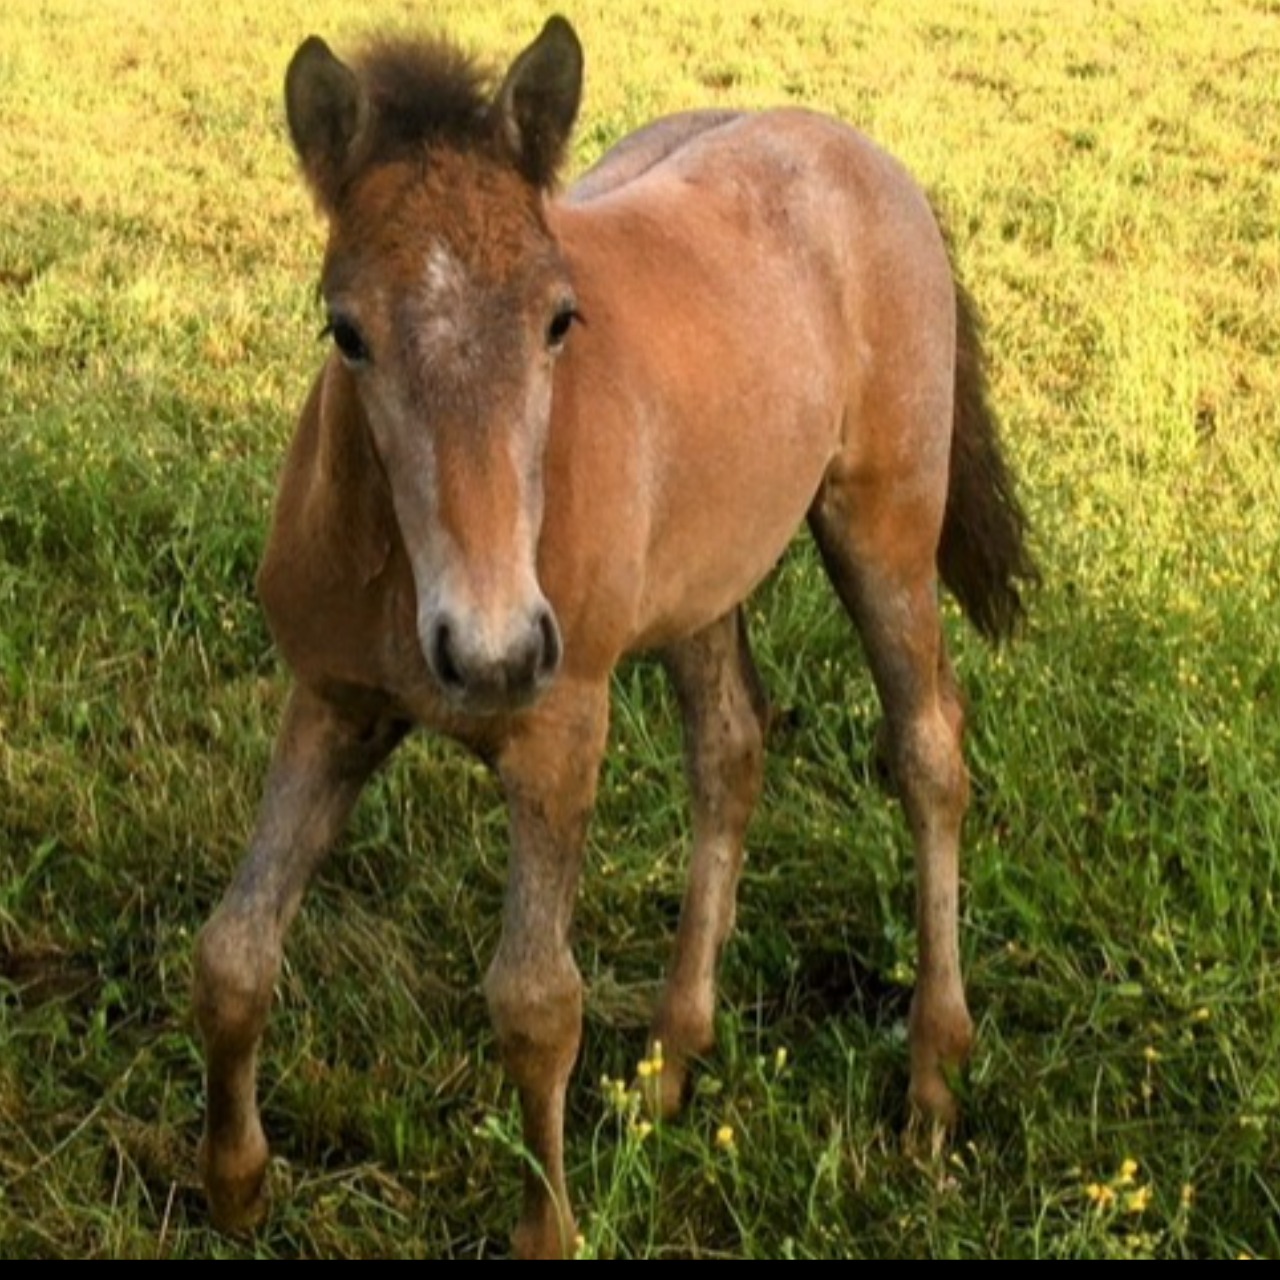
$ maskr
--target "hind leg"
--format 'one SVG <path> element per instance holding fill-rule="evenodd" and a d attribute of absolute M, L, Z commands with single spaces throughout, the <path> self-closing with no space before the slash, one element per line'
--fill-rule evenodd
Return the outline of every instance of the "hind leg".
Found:
<path fill-rule="evenodd" d="M 651 1052 L 660 1044 L 662 1063 L 655 1109 L 666 1118 L 674 1115 L 683 1101 L 690 1058 L 705 1054 L 713 1047 L 716 976 L 720 952 L 732 928 L 746 830 L 762 784 L 765 697 L 750 653 L 742 611 L 736 609 L 702 632 L 668 649 L 662 656 L 676 691 L 684 722 L 686 766 L 693 801 L 693 845 L 688 883 L 668 977 L 651 1030 Z"/>
<path fill-rule="evenodd" d="M 832 583 L 861 634 L 885 713 L 886 745 L 915 846 L 919 974 L 910 1014 L 911 1102 L 921 1116 L 949 1124 L 955 1119 L 956 1105 L 948 1078 L 966 1062 L 974 1036 L 961 979 L 958 939 L 959 849 L 962 822 L 968 801 L 968 777 L 962 756 L 963 708 L 944 648 L 937 594 L 935 559 L 943 499 L 927 494 L 928 487 L 856 482 L 847 476 L 827 483 L 811 515 L 811 524 Z"/>

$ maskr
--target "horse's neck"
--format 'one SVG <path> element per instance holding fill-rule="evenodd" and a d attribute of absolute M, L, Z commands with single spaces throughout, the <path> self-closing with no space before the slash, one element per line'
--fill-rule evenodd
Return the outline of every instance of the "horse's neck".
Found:
<path fill-rule="evenodd" d="M 312 538 L 357 573 L 364 584 L 375 578 L 387 562 L 394 534 L 394 517 L 389 490 L 370 441 L 368 428 L 348 373 L 333 363 L 322 373 L 317 395 L 308 409 L 314 412 L 314 421 L 302 425 L 315 431 L 300 461 L 305 471 L 304 521 Z"/>

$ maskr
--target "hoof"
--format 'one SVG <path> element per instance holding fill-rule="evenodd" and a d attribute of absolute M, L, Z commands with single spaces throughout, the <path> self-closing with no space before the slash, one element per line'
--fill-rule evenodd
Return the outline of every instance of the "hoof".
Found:
<path fill-rule="evenodd" d="M 649 1119 L 663 1122 L 674 1120 L 683 1110 L 688 1098 L 691 1075 L 688 1063 L 683 1059 L 666 1058 L 662 1061 L 660 1069 L 635 1081 L 634 1088 L 640 1095 L 644 1112 Z"/>
<path fill-rule="evenodd" d="M 961 1110 L 953 1083 L 958 1083 L 961 1077 L 963 1057 L 953 1066 L 943 1064 L 934 1056 L 924 1067 L 914 1066 L 908 1095 L 909 1113 L 903 1147 L 908 1155 L 917 1160 L 936 1161 L 941 1157 L 960 1118 Z"/>
<path fill-rule="evenodd" d="M 709 1017 L 679 1022 L 669 1017 L 656 1019 L 650 1034 L 646 1060 L 640 1064 L 638 1079 L 633 1082 L 633 1088 L 640 1094 L 645 1115 L 651 1120 L 672 1121 L 683 1111 L 691 1093 L 692 1070 L 696 1060 L 712 1051 L 715 1043 Z"/>
<path fill-rule="evenodd" d="M 960 1108 L 954 1092 L 947 1081 L 946 1074 L 936 1068 L 923 1079 L 913 1080 L 909 1092 L 910 1117 L 909 1125 L 924 1128 L 930 1127 L 946 1131 L 954 1128 L 959 1118 Z"/>
<path fill-rule="evenodd" d="M 256 1230 L 265 1220 L 269 1207 L 269 1196 L 267 1192 L 267 1147 L 262 1139 L 260 1153 L 255 1150 L 250 1158 L 238 1158 L 233 1161 L 211 1158 L 207 1141 L 202 1141 L 198 1157 L 198 1163 L 206 1194 L 212 1224 L 218 1231 L 232 1235 L 248 1234 Z"/>
<path fill-rule="evenodd" d="M 548 1213 L 536 1215 L 533 1219 L 523 1220 L 518 1224 L 512 1235 L 512 1252 L 515 1259 L 524 1261 L 543 1260 L 562 1260 L 574 1257 L 578 1247 L 579 1239 L 576 1225 L 571 1215 L 563 1224 L 553 1206 Z"/>
<path fill-rule="evenodd" d="M 912 1160 L 929 1164 L 936 1163 L 946 1150 L 953 1125 L 935 1116 L 922 1113 L 912 1101 L 907 1123 L 902 1140 L 904 1153 Z"/>
<path fill-rule="evenodd" d="M 952 1003 L 925 1003 L 918 991 L 912 1006 L 910 1023 L 911 1073 L 909 1100 L 913 1116 L 930 1125 L 946 1130 L 953 1129 L 961 1113 L 956 1092 L 971 1054 L 974 1041 L 973 1023 L 962 999 Z"/>

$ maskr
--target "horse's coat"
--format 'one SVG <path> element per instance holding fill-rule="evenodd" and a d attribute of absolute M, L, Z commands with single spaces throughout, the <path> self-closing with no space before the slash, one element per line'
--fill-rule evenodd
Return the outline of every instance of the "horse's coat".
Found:
<path fill-rule="evenodd" d="M 445 43 L 382 43 L 351 70 L 314 37 L 299 48 L 285 81 L 290 133 L 330 231 L 321 283 L 335 348 L 311 390 L 284 468 L 259 590 L 278 645 L 296 677 L 250 853 L 197 946 L 196 1006 L 208 1058 L 209 1107 L 201 1162 L 216 1222 L 245 1226 L 261 1215 L 267 1152 L 255 1101 L 256 1060 L 290 919 L 367 779 L 414 724 L 453 734 L 494 764 L 507 794 L 513 839 L 501 943 L 485 982 L 502 1058 L 521 1096 L 526 1141 L 546 1175 L 529 1175 L 515 1244 L 525 1255 L 559 1254 L 574 1237 L 561 1157 L 564 1094 L 580 1041 L 581 982 L 566 940 L 607 725 L 609 673 L 626 653 L 655 649 L 670 671 L 683 713 L 695 817 L 690 883 L 652 1037 L 664 1046 L 659 1106 L 678 1107 L 691 1058 L 712 1048 L 715 968 L 730 925 L 746 827 L 761 785 L 765 703 L 740 607 L 807 518 L 834 586 L 859 629 L 884 706 L 891 758 L 917 851 L 921 972 L 911 1016 L 911 1098 L 923 1115 L 947 1121 L 955 1109 L 946 1074 L 966 1059 L 972 1033 L 960 977 L 957 939 L 958 841 L 969 788 L 961 753 L 962 705 L 943 647 L 937 600 L 938 569 L 977 624 L 992 636 L 1009 631 L 1022 613 L 1018 583 L 1032 577 L 1021 517 L 987 406 L 976 328 L 928 203 L 899 164 L 846 125 L 805 111 L 692 113 L 661 121 L 626 139 L 562 199 L 551 192 L 581 96 L 582 50 L 567 23 L 554 18 L 496 88 Z"/>

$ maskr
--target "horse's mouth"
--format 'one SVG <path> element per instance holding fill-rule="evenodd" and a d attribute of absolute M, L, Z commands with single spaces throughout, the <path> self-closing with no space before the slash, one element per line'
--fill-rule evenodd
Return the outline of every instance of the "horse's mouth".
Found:
<path fill-rule="evenodd" d="M 461 716 L 489 719 L 512 715 L 531 709 L 542 699 L 554 681 L 554 675 L 530 686 L 515 690 L 497 689 L 459 689 L 444 684 L 433 678 L 435 690 L 450 710 Z"/>

